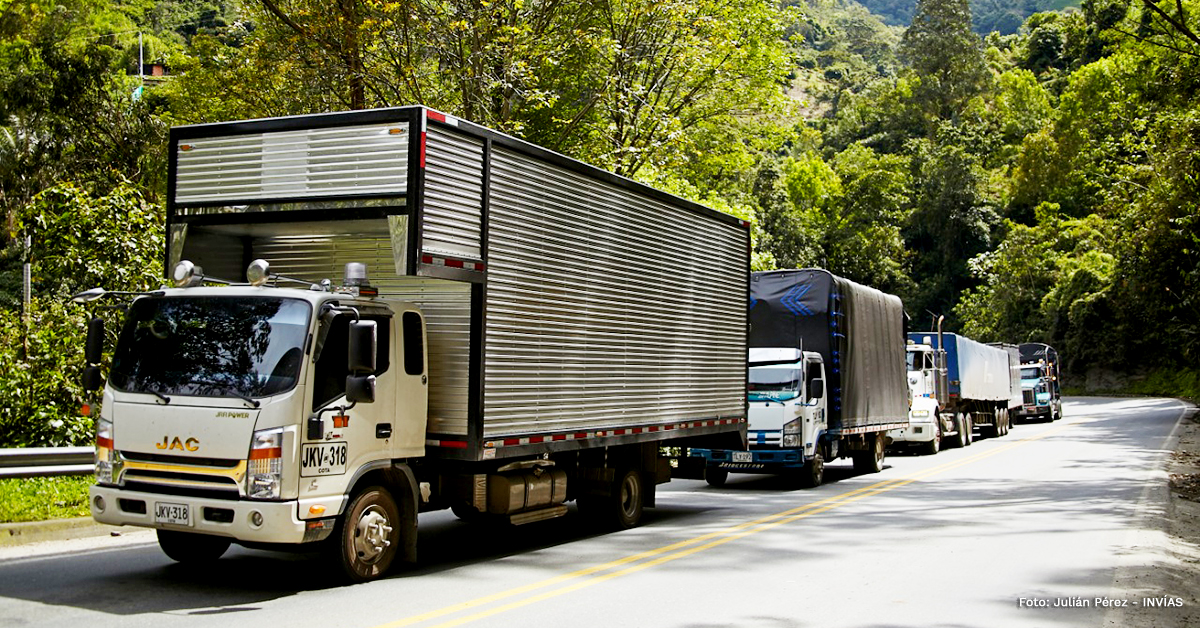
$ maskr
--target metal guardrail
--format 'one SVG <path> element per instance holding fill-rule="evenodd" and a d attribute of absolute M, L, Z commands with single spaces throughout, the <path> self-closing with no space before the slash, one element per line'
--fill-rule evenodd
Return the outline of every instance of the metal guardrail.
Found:
<path fill-rule="evenodd" d="M 0 478 L 22 478 L 71 475 L 87 475 L 94 472 L 94 448 L 86 446 L 79 447 L 58 447 L 12 448 L 0 449 Z"/>

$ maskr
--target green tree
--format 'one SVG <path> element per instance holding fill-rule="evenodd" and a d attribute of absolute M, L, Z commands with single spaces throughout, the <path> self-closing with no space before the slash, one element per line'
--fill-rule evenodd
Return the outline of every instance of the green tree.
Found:
<path fill-rule="evenodd" d="M 984 57 L 980 39 L 971 29 L 970 7 L 967 0 L 919 0 L 912 23 L 902 38 L 900 49 L 901 57 L 918 78 L 912 94 L 931 120 L 951 119 L 975 96 L 985 89 L 990 77 Z M 929 130 L 931 135 L 937 125 L 931 124 Z"/>

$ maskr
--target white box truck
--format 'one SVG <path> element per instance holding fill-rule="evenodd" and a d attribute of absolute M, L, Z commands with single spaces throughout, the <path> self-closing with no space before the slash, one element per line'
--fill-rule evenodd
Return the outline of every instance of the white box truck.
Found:
<path fill-rule="evenodd" d="M 166 266 L 173 287 L 135 295 L 87 291 L 75 299 L 121 298 L 127 306 L 106 383 L 100 377 L 102 326 L 94 323 L 87 349 L 86 383 L 104 390 L 96 437 L 96 483 L 90 493 L 91 513 L 101 523 L 156 528 L 162 550 L 179 562 L 214 560 L 232 543 L 272 549 L 314 543 L 358 582 L 378 577 L 395 561 L 415 562 L 418 513 L 449 507 L 462 517 L 497 518 L 517 525 L 563 515 L 573 500 L 586 518 L 621 528 L 636 525 L 671 470 L 664 447 L 745 446 L 749 228 L 745 222 L 423 106 L 399 108 L 178 127 L 171 130 Z"/>

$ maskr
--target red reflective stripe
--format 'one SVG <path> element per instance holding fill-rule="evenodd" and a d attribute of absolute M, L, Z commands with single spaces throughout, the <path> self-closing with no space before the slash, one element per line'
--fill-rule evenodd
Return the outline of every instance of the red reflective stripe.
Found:
<path fill-rule="evenodd" d="M 426 164 L 426 140 L 427 134 L 423 130 L 421 134 L 420 145 L 420 168 L 425 168 Z"/>
<path fill-rule="evenodd" d="M 467 448 L 467 443 L 464 441 L 439 441 L 438 445 L 442 447 L 450 448 L 463 449 Z"/>
<path fill-rule="evenodd" d="M 562 441 L 566 440 L 566 435 L 560 434 L 556 435 L 553 435 L 552 438 L 553 441 Z"/>
<path fill-rule="evenodd" d="M 97 436 L 96 441 L 96 445 L 99 447 L 103 447 L 109 449 L 113 449 L 113 443 L 112 439 Z"/>
<path fill-rule="evenodd" d="M 431 110 L 427 110 L 427 118 L 435 121 L 444 123 L 447 120 L 444 114 Z"/>
<path fill-rule="evenodd" d="M 277 447 L 273 448 L 251 449 L 249 459 L 254 460 L 276 458 L 282 458 L 282 452 L 281 448 Z"/>
<path fill-rule="evenodd" d="M 464 262 L 448 258 L 444 260 L 444 264 L 448 267 L 459 268 L 464 268 Z"/>
<path fill-rule="evenodd" d="M 520 444 L 520 438 L 515 438 L 513 439 L 505 439 L 502 443 L 506 446 L 514 446 Z"/>
<path fill-rule="evenodd" d="M 534 437 L 530 437 L 529 441 L 531 444 L 544 442 L 544 437 L 540 436 L 536 436 Z"/>

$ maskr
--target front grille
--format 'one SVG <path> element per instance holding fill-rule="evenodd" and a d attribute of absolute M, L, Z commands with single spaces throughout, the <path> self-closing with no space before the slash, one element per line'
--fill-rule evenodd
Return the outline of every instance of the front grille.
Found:
<path fill-rule="evenodd" d="M 1033 390 L 1023 390 L 1023 400 L 1026 405 L 1033 405 L 1035 402 L 1035 394 Z"/>
<path fill-rule="evenodd" d="M 196 466 L 227 469 L 237 468 L 241 461 L 236 459 L 203 458 L 166 455 L 137 452 L 122 451 L 122 457 L 127 460 L 150 463 L 176 465 Z"/>
<path fill-rule="evenodd" d="M 239 500 L 239 494 L 236 488 L 232 490 L 163 485 L 144 482 L 127 480 L 124 484 L 124 488 L 131 491 L 168 495 L 201 498 L 227 500 Z"/>

